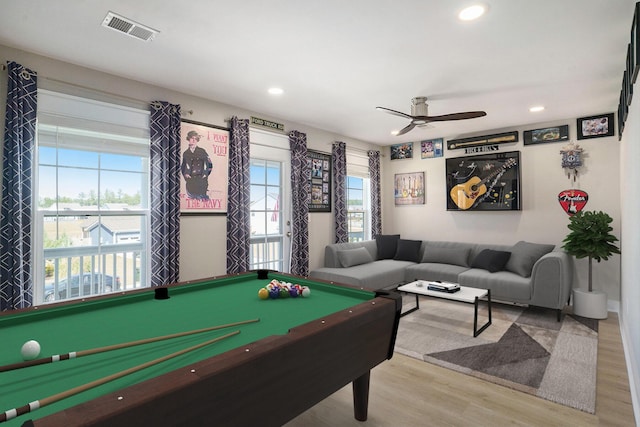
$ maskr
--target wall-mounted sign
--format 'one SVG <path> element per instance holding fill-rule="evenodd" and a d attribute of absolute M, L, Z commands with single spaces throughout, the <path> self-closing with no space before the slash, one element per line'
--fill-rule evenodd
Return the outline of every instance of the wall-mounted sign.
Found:
<path fill-rule="evenodd" d="M 259 118 L 251 116 L 250 119 L 250 125 L 255 126 L 261 127 L 276 131 L 284 132 L 284 124 L 279 123 Z"/>
<path fill-rule="evenodd" d="M 566 213 L 571 216 L 579 212 L 583 209 L 586 204 L 588 200 L 588 194 L 582 190 L 574 189 L 569 189 L 563 191 L 558 194 L 558 200 L 561 206 Z"/>
<path fill-rule="evenodd" d="M 490 135 L 481 136 L 466 138 L 451 140 L 447 141 L 447 149 L 457 149 L 478 146 L 496 144 L 518 142 L 518 134 L 517 130 L 512 132 L 508 132 Z"/>

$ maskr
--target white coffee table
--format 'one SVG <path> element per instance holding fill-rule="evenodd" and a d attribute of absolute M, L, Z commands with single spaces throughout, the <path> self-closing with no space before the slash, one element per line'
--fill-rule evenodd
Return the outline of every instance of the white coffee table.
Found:
<path fill-rule="evenodd" d="M 491 310 L 491 294 L 490 290 L 460 286 L 459 291 L 451 293 L 440 291 L 429 290 L 428 285 L 433 282 L 422 280 L 418 280 L 398 287 L 396 291 L 404 292 L 415 295 L 415 300 L 416 306 L 401 314 L 401 316 L 407 315 L 419 309 L 419 296 L 424 296 L 445 299 L 467 303 L 474 305 L 474 317 L 473 336 L 476 337 L 488 327 L 492 323 Z M 481 298 L 486 298 L 488 310 L 488 321 L 478 329 L 478 303 Z"/>

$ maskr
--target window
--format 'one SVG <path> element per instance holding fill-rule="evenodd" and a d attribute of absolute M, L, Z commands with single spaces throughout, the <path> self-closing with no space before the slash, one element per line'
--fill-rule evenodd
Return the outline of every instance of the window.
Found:
<path fill-rule="evenodd" d="M 356 242 L 371 239 L 371 219 L 370 212 L 371 208 L 370 185 L 368 161 L 368 156 L 347 151 L 347 174 L 346 183 L 347 215 L 349 242 Z"/>
<path fill-rule="evenodd" d="M 40 90 L 38 94 L 39 99 L 36 156 L 37 165 L 33 199 L 36 220 L 33 231 L 35 248 L 34 260 L 35 298 L 37 303 L 92 295 L 146 286 L 148 274 L 147 267 L 149 215 L 149 117 L 146 111 Z"/>
<path fill-rule="evenodd" d="M 370 239 L 370 222 L 368 193 L 368 179 L 359 177 L 347 176 L 346 184 L 347 196 L 347 218 L 348 224 L 349 242 L 356 242 Z"/>

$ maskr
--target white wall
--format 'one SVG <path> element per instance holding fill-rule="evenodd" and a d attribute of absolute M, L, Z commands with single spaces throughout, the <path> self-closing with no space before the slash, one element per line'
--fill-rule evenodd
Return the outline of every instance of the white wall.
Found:
<path fill-rule="evenodd" d="M 384 174 L 382 182 L 383 200 L 383 233 L 400 233 L 403 238 L 506 244 L 513 244 L 520 240 L 561 245 L 568 231 L 569 216 L 561 209 L 557 196 L 563 190 L 575 188 L 588 192 L 589 198 L 584 210 L 601 210 L 607 212 L 614 220 L 612 224 L 615 236 L 620 237 L 620 215 L 619 184 L 617 175 L 620 147 L 617 137 L 610 137 L 577 141 L 576 136 L 576 118 L 571 118 L 560 122 L 539 124 L 520 128 L 506 129 L 520 131 L 520 143 L 499 144 L 499 152 L 520 151 L 521 161 L 521 211 L 446 211 L 445 158 L 465 156 L 464 149 L 445 150 L 443 158 L 420 159 L 419 141 L 414 143 L 414 155 L 412 159 L 390 160 L 389 149 L 385 150 L 383 165 Z M 569 179 L 562 168 L 560 151 L 566 142 L 549 143 L 523 146 L 521 131 L 554 125 L 570 124 L 570 138 L 584 149 L 584 164 L 575 183 Z M 393 196 L 393 174 L 424 171 L 426 178 L 426 205 L 395 206 Z M 606 291 L 612 307 L 616 310 L 620 295 L 620 257 L 616 254 L 608 262 L 594 263 L 594 287 Z M 576 260 L 577 282 L 573 285 L 585 288 L 587 284 L 587 260 Z"/>
<path fill-rule="evenodd" d="M 638 220 L 640 211 L 640 197 L 634 196 L 640 192 L 640 123 L 640 102 L 634 97 L 623 134 L 620 156 L 620 171 L 621 193 L 622 228 L 623 235 L 621 244 L 622 252 L 621 288 L 620 311 L 621 331 L 625 347 L 626 357 L 636 421 L 640 426 L 640 326 L 640 262 L 640 224 Z"/>
<path fill-rule="evenodd" d="M 122 78 L 14 49 L 0 45 L 0 64 L 9 60 L 17 62 L 37 72 L 39 87 L 55 90 L 65 90 L 77 95 L 93 97 L 105 101 L 112 101 L 144 109 L 152 100 L 161 100 L 181 105 L 183 112 L 193 110 L 192 116 L 183 114 L 183 118 L 221 126 L 227 126 L 226 120 L 235 115 L 241 118 L 248 118 L 253 115 L 283 123 L 287 132 L 295 129 L 306 133 L 308 148 L 313 150 L 330 153 L 332 143 L 337 140 L 344 141 L 348 146 L 363 149 L 380 147 L 332 133 L 223 104 L 135 81 Z M 226 216 L 221 215 L 213 216 L 190 216 L 181 218 L 180 280 L 189 280 L 226 274 Z M 323 262 L 324 246 L 333 242 L 333 213 L 311 213 L 310 218 L 310 269 L 317 268 Z M 2 73 L 5 77 L 0 84 L 0 110 L 4 109 L 6 94 L 6 74 Z M 71 87 L 60 82 L 70 83 L 75 86 Z"/>

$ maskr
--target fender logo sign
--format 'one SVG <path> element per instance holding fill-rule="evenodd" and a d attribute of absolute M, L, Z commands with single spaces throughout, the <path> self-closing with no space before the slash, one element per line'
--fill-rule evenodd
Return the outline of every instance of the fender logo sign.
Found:
<path fill-rule="evenodd" d="M 565 190 L 559 193 L 558 200 L 561 206 L 566 213 L 571 216 L 581 211 L 582 211 L 588 200 L 588 194 L 582 190 L 574 189 L 568 189 L 570 190 Z"/>

